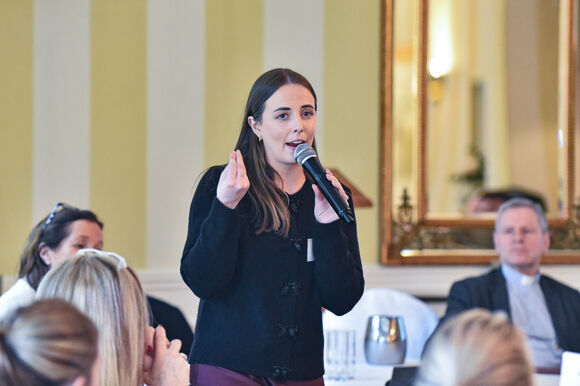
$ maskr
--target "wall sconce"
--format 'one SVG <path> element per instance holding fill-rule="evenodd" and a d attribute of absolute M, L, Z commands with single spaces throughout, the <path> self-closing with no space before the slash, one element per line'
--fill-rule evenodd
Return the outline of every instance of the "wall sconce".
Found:
<path fill-rule="evenodd" d="M 409 228 L 413 223 L 413 207 L 410 203 L 410 196 L 409 196 L 406 188 L 404 188 L 403 193 L 401 197 L 401 203 L 398 207 L 397 218 L 397 222 L 404 228 Z"/>
<path fill-rule="evenodd" d="M 443 98 L 446 79 L 451 70 L 451 60 L 449 57 L 441 56 L 430 58 L 428 65 L 428 75 L 429 79 L 428 82 L 427 97 L 430 102 L 438 102 Z"/>

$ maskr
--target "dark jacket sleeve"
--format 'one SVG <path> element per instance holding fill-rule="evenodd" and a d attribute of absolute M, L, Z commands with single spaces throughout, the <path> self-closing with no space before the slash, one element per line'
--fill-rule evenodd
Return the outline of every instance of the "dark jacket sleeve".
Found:
<path fill-rule="evenodd" d="M 198 185 L 191 204 L 189 216 L 188 233 L 182 257 L 180 270 L 183 280 L 196 295 L 203 299 L 211 298 L 227 288 L 231 281 L 234 273 L 237 259 L 240 230 L 240 220 L 237 209 L 232 210 L 223 205 L 216 197 L 216 188 L 223 167 L 212 167 L 205 174 Z"/>
<path fill-rule="evenodd" d="M 580 294 L 577 290 L 555 280 L 547 276 L 541 275 L 540 283 L 558 340 L 559 344 L 564 350 L 580 352 L 580 316 Z"/>
<path fill-rule="evenodd" d="M 473 303 L 473 299 L 474 297 L 471 293 L 470 287 L 468 284 L 467 280 L 462 280 L 454 283 L 451 288 L 449 294 L 447 298 L 447 305 L 445 313 L 440 322 L 442 322 L 457 314 L 462 313 L 460 312 L 476 307 Z"/>
<path fill-rule="evenodd" d="M 448 296 L 446 312 L 440 323 L 457 314 L 468 309 L 477 308 L 481 308 L 493 311 L 502 310 L 511 320 L 511 314 L 509 304 L 509 299 L 505 280 L 499 268 L 496 268 L 481 276 L 468 278 L 457 282 L 453 284 Z"/>
<path fill-rule="evenodd" d="M 322 306 L 339 316 L 351 310 L 361 297 L 364 290 L 364 280 L 357 236 L 356 221 L 346 225 L 341 219 L 328 224 L 322 224 L 315 221 L 313 228 L 313 252 L 315 259 L 315 279 L 322 301 Z M 349 204 L 352 209 L 353 205 L 348 188 L 344 188 L 349 196 Z"/>

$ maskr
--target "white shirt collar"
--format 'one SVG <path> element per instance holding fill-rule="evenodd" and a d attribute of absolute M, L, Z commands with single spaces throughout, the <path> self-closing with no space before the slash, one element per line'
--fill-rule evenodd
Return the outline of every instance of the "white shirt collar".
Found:
<path fill-rule="evenodd" d="M 509 266 L 505 264 L 501 264 L 501 269 L 506 281 L 513 285 L 518 285 L 523 287 L 527 287 L 532 285 L 538 283 L 540 275 L 539 271 L 536 275 L 530 276 L 526 275 Z"/>

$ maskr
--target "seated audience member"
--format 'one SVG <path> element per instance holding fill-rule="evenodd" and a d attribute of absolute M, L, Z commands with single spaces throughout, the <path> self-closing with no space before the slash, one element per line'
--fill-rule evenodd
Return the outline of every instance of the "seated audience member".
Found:
<path fill-rule="evenodd" d="M 580 308 L 580 292 L 540 273 L 540 260 L 549 248 L 550 240 L 546 218 L 540 206 L 527 199 L 515 198 L 503 203 L 497 213 L 494 235 L 494 244 L 501 266 L 481 276 L 470 278 L 454 283 L 447 299 L 447 309 L 442 321 L 462 311 L 473 308 L 483 308 L 494 311 L 499 310 L 505 311 L 513 323 L 525 332 L 531 350 L 534 365 L 540 368 L 559 368 L 562 349 L 580 353 Z"/>
<path fill-rule="evenodd" d="M 99 386 L 98 336 L 96 328 L 91 320 L 69 303 L 59 299 L 46 299 L 15 310 L 0 326 L 0 384 L 7 386 L 47 386 Z"/>
<path fill-rule="evenodd" d="M 102 249 L 103 244 L 102 237 L 102 231 L 103 225 L 94 213 L 88 210 L 82 210 L 58 203 L 56 207 L 32 229 L 20 259 L 19 280 L 0 297 L 0 320 L 5 316 L 20 306 L 28 305 L 33 301 L 36 290 L 41 280 L 53 264 L 58 263 L 73 256 L 79 249 L 88 248 Z"/>
<path fill-rule="evenodd" d="M 148 316 L 145 297 L 139 280 L 135 272 L 128 266 L 123 258 L 113 253 L 89 249 L 79 251 L 73 258 L 66 260 L 50 270 L 40 284 L 36 295 L 38 299 L 58 297 L 68 301 L 87 314 L 99 329 L 99 348 L 102 359 L 101 379 L 104 385 L 135 386 L 145 383 L 149 386 L 176 386 L 188 384 L 189 370 L 185 356 L 179 352 L 181 344 L 180 340 L 168 341 L 163 327 L 159 327 L 155 330 L 148 325 Z"/>
<path fill-rule="evenodd" d="M 501 385 L 520 386 L 528 386 L 533 385 L 533 367 L 524 336 L 518 328 L 511 324 L 503 312 L 493 314 L 486 310 L 480 309 L 473 309 L 462 313 L 450 319 L 439 328 L 428 344 L 414 384 L 416 386 L 458 386 L 462 385 L 479 386 L 497 386 Z"/>
<path fill-rule="evenodd" d="M 80 249 L 84 248 L 103 249 L 103 224 L 93 212 L 58 203 L 49 215 L 42 219 L 33 229 L 28 237 L 28 241 L 21 255 L 19 278 L 17 282 L 0 297 L 0 319 L 18 306 L 26 305 L 33 301 L 35 292 L 40 281 L 48 271 L 52 265 L 72 257 Z M 159 323 L 164 326 L 170 339 L 179 338 L 183 343 L 182 352 L 188 353 L 193 339 L 193 332 L 180 310 L 158 299 L 148 297 L 152 312 L 151 324 L 156 327 Z"/>

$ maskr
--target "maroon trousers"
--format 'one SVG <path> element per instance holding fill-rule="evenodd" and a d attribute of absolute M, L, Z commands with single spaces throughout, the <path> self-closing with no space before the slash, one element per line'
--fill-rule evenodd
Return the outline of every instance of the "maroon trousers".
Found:
<path fill-rule="evenodd" d="M 190 369 L 190 385 L 193 386 L 284 386 L 324 386 L 324 381 L 322 377 L 313 380 L 303 381 L 276 381 L 270 378 L 248 375 L 240 373 L 220 367 L 201 364 L 191 364 Z"/>

